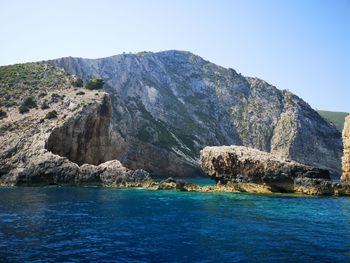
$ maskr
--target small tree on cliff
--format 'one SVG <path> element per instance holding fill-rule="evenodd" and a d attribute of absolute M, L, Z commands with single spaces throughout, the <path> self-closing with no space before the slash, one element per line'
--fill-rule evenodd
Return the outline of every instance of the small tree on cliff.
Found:
<path fill-rule="evenodd" d="M 76 78 L 75 79 L 71 81 L 71 84 L 75 87 L 83 87 L 84 84 L 82 79 L 78 77 Z"/>
<path fill-rule="evenodd" d="M 85 87 L 90 90 L 97 90 L 102 89 L 104 84 L 104 80 L 101 78 L 95 78 L 95 79 L 88 81 Z"/>

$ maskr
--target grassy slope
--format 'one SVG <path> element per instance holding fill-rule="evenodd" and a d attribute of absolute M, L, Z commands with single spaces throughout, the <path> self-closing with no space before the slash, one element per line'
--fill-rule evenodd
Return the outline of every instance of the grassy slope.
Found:
<path fill-rule="evenodd" d="M 62 70 L 46 65 L 35 63 L 27 63 L 23 64 L 18 64 L 7 66 L 0 66 L 0 107 L 9 108 L 18 106 L 22 103 L 23 99 L 30 96 L 39 101 L 41 97 L 44 97 L 47 92 L 53 90 L 61 86 L 70 86 L 70 80 L 73 78 L 67 73 Z"/>
<path fill-rule="evenodd" d="M 337 129 L 340 131 L 342 131 L 344 126 L 344 121 L 346 116 L 350 114 L 349 113 L 343 112 L 335 112 L 329 111 L 317 110 L 317 111 L 322 117 L 336 125 Z"/>

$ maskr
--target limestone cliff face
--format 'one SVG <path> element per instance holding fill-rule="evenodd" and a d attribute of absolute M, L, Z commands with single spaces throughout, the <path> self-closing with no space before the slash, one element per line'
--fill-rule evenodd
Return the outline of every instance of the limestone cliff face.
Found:
<path fill-rule="evenodd" d="M 115 159 L 119 147 L 118 138 L 111 129 L 112 112 L 110 99 L 109 95 L 103 92 L 74 88 L 71 83 L 74 78 L 63 71 L 44 65 L 28 64 L 24 66 L 17 66 L 13 68 L 0 67 L 0 77 L 5 80 L 0 84 L 0 92 L 8 92 L 8 96 L 14 96 L 17 90 L 21 90 L 16 97 L 19 101 L 23 100 L 20 96 L 28 93 L 38 106 L 20 114 L 18 105 L 13 105 L 6 108 L 7 117 L 0 119 L 0 184 L 7 185 L 33 184 L 40 185 L 56 184 L 65 185 L 88 184 L 94 185 L 129 184 L 140 185 L 144 181 L 149 179 L 148 173 L 141 171 L 133 171 L 122 166 L 120 162 Z M 40 107 L 45 102 L 46 107 Z M 47 114 L 55 112 L 54 116 Z M 30 82 L 34 80 L 35 86 Z M 34 73 L 38 75 L 33 78 Z"/>
<path fill-rule="evenodd" d="M 101 104 L 88 106 L 84 108 L 77 114 L 62 125 L 57 127 L 51 132 L 46 144 L 46 148 L 55 154 L 66 157 L 79 165 L 81 165 L 85 163 L 97 165 L 106 161 L 111 160 L 116 158 L 122 146 L 116 134 L 111 128 L 112 112 L 111 102 L 109 96 L 104 96 L 102 99 Z"/>
<path fill-rule="evenodd" d="M 350 185 L 335 183 L 330 180 L 329 171 L 305 165 L 288 159 L 281 158 L 273 154 L 242 146 L 220 146 L 218 147 L 206 147 L 201 152 L 200 164 L 207 175 L 216 180 L 218 187 L 228 191 L 238 191 L 258 193 L 269 193 L 278 192 L 297 193 L 321 195 L 350 195 Z"/>
<path fill-rule="evenodd" d="M 126 147 L 119 151 L 118 158 L 129 168 L 143 168 L 157 175 L 169 176 L 191 176 L 202 173 L 197 164 L 200 150 L 206 146 L 221 145 L 242 145 L 273 153 L 280 157 L 287 158 L 330 170 L 334 174 L 340 175 L 342 150 L 341 135 L 334 125 L 330 124 L 301 99 L 289 92 L 280 90 L 260 79 L 245 77 L 231 69 L 224 68 L 209 62 L 189 52 L 173 51 L 167 51 L 156 53 L 146 52 L 135 54 L 126 54 L 100 59 L 64 58 L 48 61 L 52 65 L 60 67 L 86 80 L 99 76 L 106 80 L 105 91 L 111 95 L 113 111 L 113 130 L 123 138 Z"/>
<path fill-rule="evenodd" d="M 342 175 L 341 180 L 344 181 L 349 181 L 350 183 L 350 116 L 348 116 L 347 118 L 346 116 L 343 132 L 343 136 L 344 154 L 342 160 Z"/>

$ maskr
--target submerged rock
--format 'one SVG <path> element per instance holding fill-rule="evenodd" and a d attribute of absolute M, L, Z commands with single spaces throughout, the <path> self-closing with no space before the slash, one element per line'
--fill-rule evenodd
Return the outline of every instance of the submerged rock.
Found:
<path fill-rule="evenodd" d="M 201 188 L 197 185 L 189 182 L 183 181 L 185 180 L 174 179 L 170 177 L 171 178 L 168 178 L 159 182 L 160 183 L 155 183 L 151 186 L 153 187 L 148 187 L 149 189 L 160 190 L 170 190 L 189 191 L 199 191 L 200 189 Z"/>
<path fill-rule="evenodd" d="M 350 187 L 344 184 L 339 184 L 332 182 L 328 171 L 286 159 L 280 158 L 270 153 L 265 152 L 241 146 L 221 146 L 219 147 L 206 147 L 201 152 L 201 156 L 200 163 L 205 173 L 206 173 L 217 182 L 217 187 L 225 191 L 233 191 L 259 193 L 272 193 L 276 192 L 285 193 L 298 193 L 318 195 L 341 195 L 350 194 Z"/>

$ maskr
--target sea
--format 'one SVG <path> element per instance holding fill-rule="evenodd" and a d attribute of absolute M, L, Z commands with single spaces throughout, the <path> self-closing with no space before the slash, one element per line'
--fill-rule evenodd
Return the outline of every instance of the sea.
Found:
<path fill-rule="evenodd" d="M 272 195 L 262 195 L 238 193 L 201 193 L 170 191 L 156 191 L 140 189 L 121 189 L 102 187 L 0 187 L 0 262 L 350 262 L 350 198 L 342 197 L 321 197 L 278 194 Z M 191 181 L 201 185 L 212 184 L 210 180 L 194 179 Z"/>

